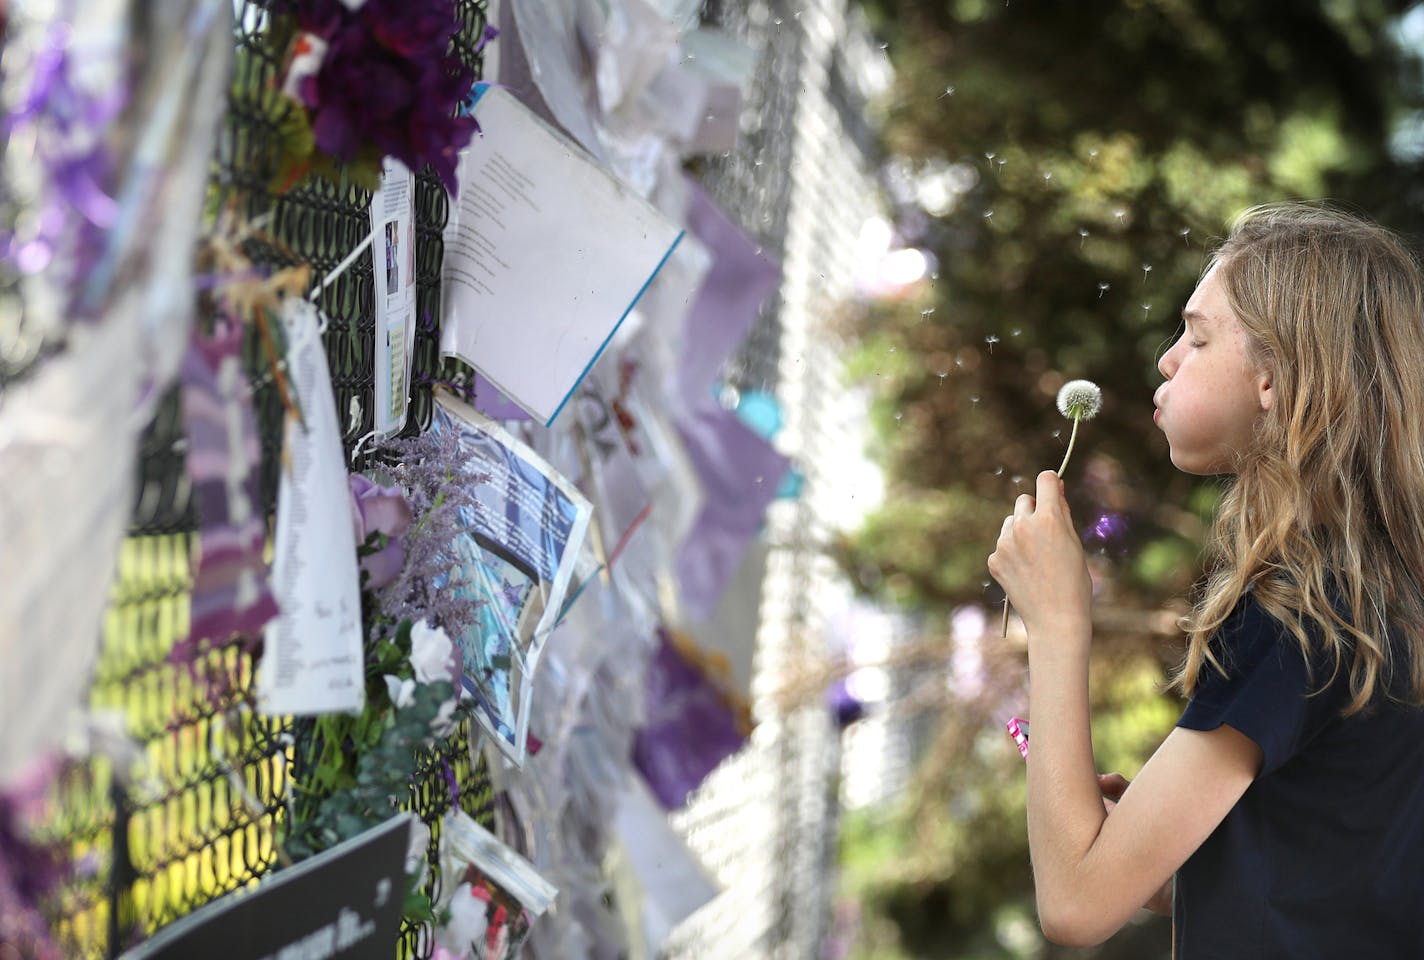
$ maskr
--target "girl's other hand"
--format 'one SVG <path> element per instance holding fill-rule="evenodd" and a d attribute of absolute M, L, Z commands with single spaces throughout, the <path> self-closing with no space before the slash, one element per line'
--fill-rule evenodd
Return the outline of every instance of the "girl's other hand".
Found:
<path fill-rule="evenodd" d="M 1104 804 L 1106 812 L 1110 813 L 1120 799 L 1130 783 L 1125 777 L 1116 773 L 1098 775 L 1099 787 L 1104 799 Z"/>

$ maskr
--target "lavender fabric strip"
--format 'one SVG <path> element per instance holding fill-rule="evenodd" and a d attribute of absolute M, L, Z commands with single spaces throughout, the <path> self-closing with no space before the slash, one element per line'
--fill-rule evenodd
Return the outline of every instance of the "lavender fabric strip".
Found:
<path fill-rule="evenodd" d="M 504 421 L 517 420 L 532 420 L 531 416 L 524 410 L 508 398 L 493 384 L 480 373 L 473 372 L 473 395 L 470 399 L 471 404 L 482 413 L 491 419 Z"/>
<path fill-rule="evenodd" d="M 662 805 L 669 810 L 682 808 L 688 796 L 717 765 L 740 748 L 746 738 L 737 728 L 735 716 L 715 688 L 694 665 L 685 660 L 665 632 L 659 630 L 659 646 L 646 674 L 647 724 L 634 736 L 633 761 Z"/>
<path fill-rule="evenodd" d="M 685 609 L 694 619 L 709 620 L 737 569 L 748 545 L 758 535 L 767 506 L 774 500 L 791 462 L 729 412 L 704 402 L 676 424 L 704 491 L 704 502 L 691 531 L 678 554 L 676 570 Z"/>
<path fill-rule="evenodd" d="M 758 251 L 752 240 L 718 209 L 702 188 L 690 180 L 686 227 L 712 255 L 713 263 L 687 316 L 678 375 L 679 388 L 689 409 L 702 404 L 727 360 L 751 329 L 765 300 L 780 285 L 781 267 Z"/>
<path fill-rule="evenodd" d="M 182 369 L 182 401 L 189 446 L 187 466 L 200 525 L 199 550 L 191 603 L 191 626 L 188 638 L 175 645 L 173 659 L 191 661 L 203 641 L 222 641 L 234 634 L 254 636 L 278 611 L 269 587 L 267 566 L 263 559 L 266 525 L 259 498 L 257 473 L 260 451 L 248 389 L 241 365 L 242 328 L 233 324 L 206 339 L 196 330 Z"/>

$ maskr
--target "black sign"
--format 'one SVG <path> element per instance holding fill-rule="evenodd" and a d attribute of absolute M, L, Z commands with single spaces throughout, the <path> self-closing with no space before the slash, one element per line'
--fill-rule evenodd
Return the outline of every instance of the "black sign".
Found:
<path fill-rule="evenodd" d="M 394 955 L 405 895 L 404 867 L 413 816 L 407 812 L 366 833 L 267 878 L 255 888 L 230 894 L 171 924 L 134 949 L 123 954 L 121 960 L 389 960 Z"/>

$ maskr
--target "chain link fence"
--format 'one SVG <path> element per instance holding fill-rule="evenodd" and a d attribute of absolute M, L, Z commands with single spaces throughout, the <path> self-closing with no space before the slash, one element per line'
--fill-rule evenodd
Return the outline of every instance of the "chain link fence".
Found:
<path fill-rule="evenodd" d="M 139 484 L 130 533 L 123 543 L 89 705 L 122 716 L 125 731 L 144 753 L 143 777 L 127 783 L 101 758 L 65 775 L 49 834 L 66 844 L 88 876 L 68 886 L 50 911 L 66 956 L 110 957 L 217 897 L 251 884 L 281 864 L 277 845 L 292 788 L 292 766 L 311 734 L 311 723 L 256 715 L 253 652 L 239 637 L 203 648 L 192 666 L 170 662 L 171 649 L 188 632 L 192 558 L 198 527 L 185 468 L 186 442 L 177 390 L 165 398 L 142 440 Z M 211 174 L 210 210 L 232 207 L 246 221 L 264 223 L 267 240 L 250 241 L 243 250 L 256 266 L 275 269 L 309 262 L 317 279 L 330 271 L 371 233 L 368 191 L 318 180 L 279 197 L 270 188 L 275 170 L 264 167 L 280 129 L 250 93 L 275 86 L 282 69 L 262 37 L 271 20 L 263 3 L 236 4 L 234 80 Z M 324 340 L 348 455 L 373 426 L 374 352 L 373 263 L 369 250 L 323 291 L 319 304 L 331 321 Z M 427 428 L 432 412 L 431 385 L 443 376 L 438 347 L 439 287 L 448 199 L 437 178 L 427 170 L 418 174 L 415 200 L 417 309 L 408 436 Z M 489 826 L 493 810 L 488 778 L 472 761 L 465 727 L 422 757 L 406 806 L 434 828 L 432 866 L 439 818 L 455 803 Z M 261 443 L 260 501 L 269 518 L 276 505 L 284 414 L 274 381 L 264 370 L 257 333 L 249 330 L 244 352 Z M 478 73 L 485 12 L 483 0 L 459 0 L 458 55 Z M 428 957 L 432 949 L 428 931 L 406 924 L 397 949 L 401 957 Z M 198 323 L 211 324 L 212 304 L 200 304 Z"/>

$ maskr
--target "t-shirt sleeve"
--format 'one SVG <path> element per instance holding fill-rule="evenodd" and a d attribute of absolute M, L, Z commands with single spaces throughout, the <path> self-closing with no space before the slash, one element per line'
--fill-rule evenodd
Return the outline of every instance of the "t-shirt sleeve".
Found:
<path fill-rule="evenodd" d="M 1221 627 L 1212 647 L 1228 673 L 1225 677 L 1210 663 L 1203 664 L 1195 691 L 1176 726 L 1206 732 L 1226 723 L 1252 740 L 1263 750 L 1262 776 L 1276 770 L 1302 749 L 1340 711 L 1339 682 L 1329 690 L 1319 690 L 1331 675 L 1328 667 L 1317 666 L 1313 675 L 1308 671 L 1306 660 L 1296 639 L 1282 624 L 1264 611 L 1249 592 Z"/>

